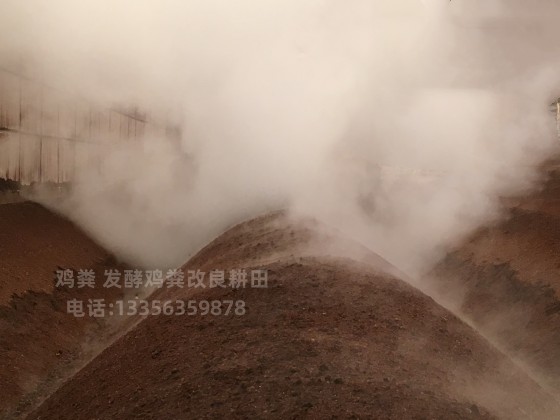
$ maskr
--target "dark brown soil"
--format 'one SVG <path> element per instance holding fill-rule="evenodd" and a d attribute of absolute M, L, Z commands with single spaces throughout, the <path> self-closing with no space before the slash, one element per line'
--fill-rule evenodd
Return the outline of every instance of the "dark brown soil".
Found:
<path fill-rule="evenodd" d="M 164 289 L 154 294 L 153 299 L 229 299 L 246 301 L 247 313 L 242 316 L 149 316 L 97 357 L 42 404 L 29 418 L 34 419 L 278 418 L 473 419 L 557 418 L 558 406 L 538 385 L 471 328 L 422 293 L 387 273 L 377 256 L 370 254 L 372 265 L 345 258 L 310 256 L 314 228 L 287 224 L 282 215 L 274 214 L 239 225 L 211 243 L 188 263 L 185 269 L 266 268 L 269 272 L 269 287 L 265 289 Z M 308 250 L 307 256 L 300 258 L 300 250 Z M 326 240 L 322 233 L 319 242 Z"/>
<path fill-rule="evenodd" d="M 9 191 L 16 191 L 20 189 L 20 184 L 17 182 L 12 180 L 1 178 L 0 179 L 0 192 Z"/>
<path fill-rule="evenodd" d="M 527 364 L 560 397 L 560 169 L 550 168 L 548 181 L 542 190 L 530 196 L 511 200 L 510 214 L 508 219 L 500 224 L 482 229 L 443 260 L 429 277 L 436 294 L 461 313 L 487 336 L 494 340 L 508 353 Z"/>
<path fill-rule="evenodd" d="M 11 298 L 13 294 L 21 294 L 30 290 L 40 292 L 51 293 L 53 289 L 55 272 L 60 267 L 89 268 L 101 263 L 109 258 L 109 254 L 95 243 L 73 224 L 64 218 L 56 215 L 38 204 L 28 202 L 0 205 L 0 304 L 7 304 Z"/>
<path fill-rule="evenodd" d="M 2 392 L 0 399 L 0 418 L 15 418 L 32 408 L 99 351 L 109 342 L 116 326 L 108 324 L 103 320 L 76 318 L 67 313 L 66 303 L 68 299 L 86 300 L 92 296 L 110 299 L 120 296 L 121 292 L 116 289 L 103 289 L 98 282 L 96 289 L 79 289 L 55 288 L 55 270 L 60 269 L 95 269 L 97 279 L 102 279 L 105 268 L 121 267 L 108 253 L 93 242 L 73 224 L 36 204 L 24 203 L 0 205 L 0 388 Z"/>

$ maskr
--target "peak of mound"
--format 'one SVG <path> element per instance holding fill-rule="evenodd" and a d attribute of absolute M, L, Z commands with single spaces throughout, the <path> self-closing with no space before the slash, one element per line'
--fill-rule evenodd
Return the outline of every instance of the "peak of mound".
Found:
<path fill-rule="evenodd" d="M 45 419 L 103 418 L 337 418 L 372 418 L 383 419 L 422 418 L 455 419 L 526 418 L 528 412 L 538 418 L 547 418 L 546 411 L 555 403 L 535 383 L 468 326 L 419 291 L 390 274 L 398 272 L 381 258 L 357 245 L 341 239 L 314 223 L 289 223 L 282 214 L 272 214 L 238 225 L 215 240 L 190 260 L 185 269 L 229 269 L 235 267 L 268 269 L 268 289 L 245 288 L 163 289 L 153 294 L 152 299 L 168 300 L 187 299 L 199 301 L 227 300 L 244 301 L 245 315 L 169 315 L 149 316 L 104 351 L 48 399 L 29 417 Z M 348 255 L 337 257 L 329 252 L 342 244 Z"/>

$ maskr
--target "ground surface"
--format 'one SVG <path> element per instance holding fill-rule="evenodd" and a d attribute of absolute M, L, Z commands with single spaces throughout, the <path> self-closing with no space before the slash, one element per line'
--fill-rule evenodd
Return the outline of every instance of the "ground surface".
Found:
<path fill-rule="evenodd" d="M 163 316 L 148 316 L 103 352 L 49 398 L 29 418 L 53 419 L 168 418 L 303 418 L 450 419 L 528 418 L 554 419 L 559 412 L 552 398 L 524 373 L 471 328 L 422 293 L 387 272 L 394 270 L 373 253 L 369 258 L 356 247 L 359 258 L 372 264 L 327 255 L 313 256 L 314 245 L 337 242 L 330 233 L 313 234 L 317 226 L 287 224 L 280 213 L 259 218 L 235 227 L 214 241 L 189 262 L 185 269 L 265 268 L 270 271 L 267 289 L 163 289 L 155 293 L 154 299 L 244 300 L 248 312 L 242 316 Z"/>

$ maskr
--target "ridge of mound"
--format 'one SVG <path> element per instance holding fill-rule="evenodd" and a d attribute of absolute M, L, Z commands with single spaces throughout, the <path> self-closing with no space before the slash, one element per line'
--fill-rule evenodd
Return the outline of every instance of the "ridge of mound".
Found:
<path fill-rule="evenodd" d="M 267 269 L 268 289 L 232 288 L 160 289 L 151 298 L 162 300 L 232 300 L 245 302 L 245 315 L 172 315 L 148 316 L 87 365 L 41 405 L 29 418 L 52 419 L 94 418 L 310 418 L 366 418 L 389 419 L 416 418 L 453 419 L 527 418 L 528 412 L 536 418 L 554 418 L 549 410 L 557 409 L 551 397 L 526 375 L 471 328 L 416 289 L 387 273 L 395 270 L 370 251 L 370 264 L 327 255 L 337 240 L 314 225 L 288 224 L 282 214 L 272 214 L 238 225 L 210 243 L 186 264 L 184 269 L 229 269 L 234 267 Z M 320 248 L 322 256 L 313 255 L 313 243 L 323 246 L 327 236 L 332 243 Z M 356 245 L 356 254 L 367 260 L 365 251 Z"/>

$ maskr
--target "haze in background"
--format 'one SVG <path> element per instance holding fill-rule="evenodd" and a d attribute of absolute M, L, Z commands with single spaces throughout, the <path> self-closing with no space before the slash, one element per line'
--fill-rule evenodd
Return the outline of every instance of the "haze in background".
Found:
<path fill-rule="evenodd" d="M 544 0 L 536 7 L 525 1 L 474 0 L 356 0 L 348 3 L 331 0 L 276 0 L 227 2 L 222 0 L 20 1 L 7 0 L 0 21 L 0 58 L 6 62 L 23 61 L 45 79 L 99 100 L 127 102 L 168 113 L 182 125 L 181 142 L 155 138 L 136 144 L 119 144 L 93 168 L 83 168 L 69 199 L 49 204 L 74 219 L 104 245 L 132 264 L 166 267 L 178 265 L 223 229 L 241 220 L 281 206 L 312 215 L 343 230 L 412 275 L 417 275 L 472 229 L 501 215 L 497 199 L 538 185 L 538 165 L 557 149 L 554 119 L 548 108 L 558 91 L 558 65 L 560 4 Z"/>

